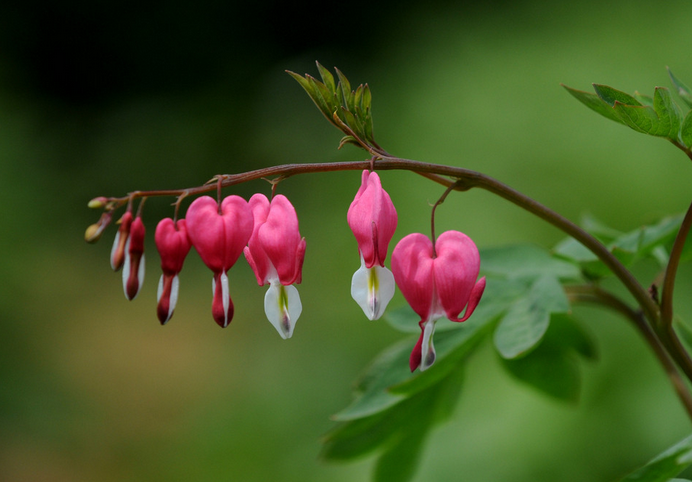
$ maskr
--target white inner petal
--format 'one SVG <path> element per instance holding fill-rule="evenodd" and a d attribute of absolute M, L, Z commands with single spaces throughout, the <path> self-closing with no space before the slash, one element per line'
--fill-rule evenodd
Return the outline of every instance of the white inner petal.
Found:
<path fill-rule="evenodd" d="M 114 263 L 114 259 L 118 244 L 119 244 L 120 235 L 120 231 L 119 230 L 116 234 L 114 242 L 112 247 L 110 259 L 111 265 L 112 270 L 116 270 L 116 267 Z"/>
<path fill-rule="evenodd" d="M 222 300 L 224 312 L 224 327 L 228 325 L 228 313 L 230 301 L 229 287 L 228 280 L 226 273 L 222 273 L 220 278 L 222 285 Z"/>
<path fill-rule="evenodd" d="M 177 273 L 172 280 L 171 293 L 169 303 L 169 307 L 168 316 L 167 320 L 171 318 L 177 303 L 179 288 L 179 279 Z"/>
<path fill-rule="evenodd" d="M 161 299 L 163 293 L 164 281 L 164 275 L 162 274 L 159 280 L 157 292 L 157 303 L 159 303 Z"/>
<path fill-rule="evenodd" d="M 421 349 L 421 359 L 420 370 L 423 371 L 432 366 L 435 361 L 436 355 L 433 343 L 433 338 L 436 321 L 430 320 L 424 323 L 423 339 Z"/>
<path fill-rule="evenodd" d="M 129 253 L 130 239 L 126 240 L 125 251 L 125 255 L 122 273 L 123 287 L 126 298 L 130 299 L 127 294 L 127 282 L 129 278 L 130 274 L 130 257 Z"/>
<path fill-rule="evenodd" d="M 394 295 L 395 289 L 395 283 L 393 275 L 387 268 L 376 265 L 371 268 L 366 268 L 361 256 L 361 266 L 354 274 L 352 278 L 351 289 L 351 295 L 361 308 L 367 317 L 371 320 L 375 320 L 380 318 Z"/>
<path fill-rule="evenodd" d="M 264 302 L 266 315 L 268 319 L 283 339 L 291 338 L 295 327 L 295 324 L 302 312 L 302 305 L 298 291 L 293 285 L 283 286 L 276 278 L 270 281 L 270 287 L 266 293 Z"/>

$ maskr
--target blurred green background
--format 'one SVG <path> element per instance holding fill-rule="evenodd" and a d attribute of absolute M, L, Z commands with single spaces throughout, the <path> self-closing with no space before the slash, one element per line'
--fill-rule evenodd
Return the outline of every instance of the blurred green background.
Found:
<path fill-rule="evenodd" d="M 371 4 L 262 2 L 255 4 L 202 0 L 187 3 L 7 2 L 0 4 L 0 210 L 3 284 L 0 293 L 0 481 L 141 481 L 208 480 L 367 481 L 373 458 L 342 466 L 319 461 L 319 437 L 332 426 L 329 416 L 350 402 L 352 382 L 378 352 L 401 336 L 383 322 L 368 322 L 349 295 L 350 277 L 359 265 L 355 241 L 344 218 L 359 184 L 359 172 L 308 175 L 287 180 L 278 189 L 294 202 L 308 246 L 300 293 L 305 307 L 292 340 L 283 342 L 263 316 L 263 292 L 243 259 L 230 273 L 236 314 L 231 327 L 220 330 L 211 317 L 211 274 L 192 252 L 181 275 L 181 295 L 174 318 L 162 329 L 154 313 L 159 261 L 152 242 L 156 221 L 173 213 L 167 199 L 150 199 L 143 214 L 149 231 L 146 285 L 134 303 L 124 300 L 120 277 L 107 264 L 114 228 L 95 247 L 83 243 L 83 230 L 99 216 L 85 206 L 93 196 L 120 196 L 131 190 L 187 187 L 201 184 L 217 173 L 237 172 L 281 163 L 363 159 L 365 154 L 349 146 L 337 152 L 339 133 L 327 124 L 286 69 L 316 75 L 315 61 L 342 69 L 353 83 L 369 82 L 373 92 L 376 139 L 388 151 L 403 157 L 472 168 L 496 177 L 575 220 L 587 212 L 625 231 L 688 208 L 692 175 L 688 159 L 664 141 L 640 135 L 588 111 L 559 87 L 560 82 L 588 91 L 591 81 L 651 94 L 655 85 L 669 86 L 665 65 L 691 84 L 692 2 L 682 1 L 485 2 L 382 2 Z M 467 384 L 452 422 L 435 431 L 427 446 L 416 481 L 609 481 L 631 470 L 689 433 L 689 423 L 661 369 L 628 323 L 609 313 L 581 306 L 576 310 L 599 342 L 601 361 L 584 365 L 583 395 L 577 407 L 552 401 L 509 378 L 488 346 L 469 362 Z M 556 230 L 486 192 L 452 195 L 438 211 L 438 231 L 457 228 L 472 236 L 480 247 L 527 242 L 549 247 L 563 237 Z M 395 242 L 409 232 L 429 230 L 429 204 L 442 193 L 439 187 L 407 172 L 386 172 L 381 177 L 400 214 Z M 682 267 L 675 306 L 682 318 L 692 319 L 692 268 Z M 246 197 L 269 186 L 260 180 L 231 191 Z M 636 274 L 646 283 L 655 275 L 655 267 L 644 265 Z M 391 306 L 405 303 L 398 293 Z"/>

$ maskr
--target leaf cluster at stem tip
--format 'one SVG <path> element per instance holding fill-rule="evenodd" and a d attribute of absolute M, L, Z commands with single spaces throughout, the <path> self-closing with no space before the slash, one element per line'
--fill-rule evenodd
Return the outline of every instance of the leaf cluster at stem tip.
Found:
<path fill-rule="evenodd" d="M 387 153 L 379 147 L 374 138 L 371 108 L 372 96 L 369 86 L 361 84 L 353 91 L 350 82 L 339 69 L 335 68 L 338 79 L 338 83 L 330 72 L 317 61 L 317 65 L 322 81 L 316 79 L 308 74 L 302 76 L 291 71 L 287 71 L 305 90 L 318 108 L 330 123 L 342 131 L 346 135 L 340 140 L 339 148 L 346 144 L 352 144 L 365 149 L 374 155 L 383 155 Z"/>
<path fill-rule="evenodd" d="M 593 84 L 595 93 L 586 92 L 563 85 L 566 90 L 578 100 L 591 109 L 609 119 L 629 127 L 638 132 L 667 139 L 682 150 L 692 159 L 692 91 L 668 69 L 669 76 L 674 89 L 688 110 L 685 114 L 673 100 L 669 90 L 664 87 L 656 87 L 653 97 L 641 94 L 637 92 L 631 95 L 606 85 L 598 84 Z"/>

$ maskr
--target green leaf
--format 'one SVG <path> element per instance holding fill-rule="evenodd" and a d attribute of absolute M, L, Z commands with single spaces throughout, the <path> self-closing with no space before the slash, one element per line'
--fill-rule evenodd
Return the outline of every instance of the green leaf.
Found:
<path fill-rule="evenodd" d="M 689 436 L 662 453 L 650 461 L 644 466 L 633 472 L 619 482 L 665 482 L 680 473 L 692 463 L 692 436 Z"/>
<path fill-rule="evenodd" d="M 588 107 L 598 113 L 609 119 L 622 124 L 626 124 L 611 107 L 613 106 L 608 104 L 595 94 L 575 89 L 574 89 L 563 84 L 561 85 L 574 97 Z"/>
<path fill-rule="evenodd" d="M 652 97 L 644 94 L 642 94 L 637 91 L 635 91 L 634 96 L 638 101 L 645 105 L 653 106 L 654 101 Z"/>
<path fill-rule="evenodd" d="M 316 64 L 323 82 L 332 95 L 336 92 L 336 86 L 333 75 L 329 71 L 329 70 L 324 67 L 317 61 Z"/>
<path fill-rule="evenodd" d="M 532 285 L 527 295 L 518 299 L 509 309 L 494 332 L 494 343 L 499 353 L 505 358 L 511 359 L 525 355 L 538 344 L 548 329 L 551 313 L 567 312 L 570 308 L 567 298 L 558 279 L 550 275 L 544 275 L 536 280 Z"/>
<path fill-rule="evenodd" d="M 345 108 L 353 113 L 355 105 L 354 102 L 354 93 L 352 92 L 350 83 L 343 73 L 339 69 L 335 68 L 335 70 L 339 78 L 339 83 L 341 87 L 344 102 L 343 104 Z"/>
<path fill-rule="evenodd" d="M 675 89 L 680 98 L 686 103 L 688 107 L 692 108 L 692 93 L 689 88 L 674 75 L 671 70 L 667 66 L 668 73 L 671 81 Z"/>
<path fill-rule="evenodd" d="M 617 102 L 628 106 L 643 106 L 640 102 L 632 96 L 609 86 L 598 84 L 593 84 L 594 89 L 599 98 L 606 102 L 609 106 L 614 107 Z"/>
<path fill-rule="evenodd" d="M 525 357 L 509 360 L 503 358 L 503 366 L 517 379 L 559 400 L 574 402 L 578 401 L 581 384 L 581 376 L 576 358 L 573 353 L 545 341 Z"/>
<path fill-rule="evenodd" d="M 484 275 L 505 277 L 509 279 L 534 279 L 544 275 L 550 275 L 560 279 L 579 279 L 579 270 L 572 264 L 551 256 L 549 252 L 543 248 L 533 245 L 512 245 L 508 246 L 480 249 L 481 263 L 481 271 Z"/>
<path fill-rule="evenodd" d="M 673 102 L 668 89 L 661 87 L 655 87 L 654 102 L 653 106 L 659 120 L 659 124 L 656 131 L 653 135 L 665 137 L 673 140 L 677 140 L 682 122 L 682 115 L 677 105 Z"/>
<path fill-rule="evenodd" d="M 434 425 L 448 418 L 456 405 L 462 388 L 463 370 L 457 369 L 429 389 L 415 394 L 400 403 L 374 415 L 345 422 L 337 426 L 324 437 L 322 455 L 326 460 L 348 460 L 366 455 L 378 449 L 383 450 L 375 468 L 374 481 L 401 482 L 410 480 L 414 474 L 426 436 Z"/>
<path fill-rule="evenodd" d="M 579 321 L 569 314 L 561 313 L 552 313 L 550 325 L 542 343 L 548 343 L 566 349 L 570 350 L 584 358 L 590 360 L 596 360 L 598 357 L 596 346 L 592 335 L 586 331 Z"/>
<path fill-rule="evenodd" d="M 686 115 L 682 124 L 681 129 L 680 135 L 683 142 L 687 147 L 692 147 L 692 109 Z"/>
<path fill-rule="evenodd" d="M 525 357 L 508 360 L 503 358 L 503 366 L 518 380 L 531 386 L 546 394 L 563 401 L 576 402 L 579 396 L 581 384 L 581 374 L 578 363 L 577 356 L 581 356 L 588 359 L 595 359 L 597 355 L 593 340 L 573 317 L 560 313 L 553 313 L 551 317 L 549 328 L 539 345 Z"/>

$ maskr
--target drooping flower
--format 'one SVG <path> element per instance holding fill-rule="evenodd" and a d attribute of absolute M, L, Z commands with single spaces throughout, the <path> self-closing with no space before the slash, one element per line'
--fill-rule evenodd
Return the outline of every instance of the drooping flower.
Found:
<path fill-rule="evenodd" d="M 131 211 L 126 211 L 119 221 L 120 226 L 116 234 L 111 252 L 110 260 L 112 269 L 116 271 L 120 270 L 124 264 L 125 256 L 125 248 L 130 232 L 133 217 Z"/>
<path fill-rule="evenodd" d="M 155 242 L 161 258 L 161 266 L 163 273 L 159 282 L 157 296 L 157 315 L 162 325 L 167 323 L 172 316 L 178 299 L 179 283 L 178 275 L 182 269 L 185 258 L 190 250 L 191 244 L 188 238 L 187 228 L 185 219 L 175 221 L 170 218 L 165 218 L 158 223 L 155 234 Z"/>
<path fill-rule="evenodd" d="M 410 367 L 413 372 L 419 365 L 422 371 L 428 368 L 436 361 L 433 339 L 436 320 L 446 316 L 451 321 L 462 322 L 469 318 L 479 302 L 485 287 L 485 276 L 476 282 L 480 268 L 480 257 L 476 246 L 469 237 L 459 231 L 447 231 L 439 236 L 434 246 L 428 237 L 419 233 L 410 234 L 402 239 L 395 248 L 392 255 L 392 269 L 397 285 L 412 308 L 421 318 L 419 323 L 422 333 L 410 356 Z M 458 316 L 467 307 L 463 318 Z"/>
<path fill-rule="evenodd" d="M 124 293 L 128 300 L 132 300 L 136 298 L 143 284 L 145 272 L 145 259 L 144 250 L 145 228 L 143 223 L 141 217 L 137 216 L 131 223 L 129 235 L 125 244 L 124 253 L 125 253 L 122 273 Z"/>
<path fill-rule="evenodd" d="M 222 201 L 221 206 L 212 198 L 208 196 L 203 196 L 195 200 L 188 209 L 186 219 L 189 240 L 199 254 L 202 260 L 214 273 L 212 313 L 215 320 L 222 328 L 228 326 L 233 316 L 233 306 L 230 296 L 227 272 L 235 263 L 242 252 L 252 233 L 253 225 L 252 213 L 246 201 L 238 196 L 232 195 L 227 197 Z"/>
<path fill-rule="evenodd" d="M 394 294 L 395 286 L 393 274 L 384 266 L 389 244 L 395 231 L 398 219 L 396 210 L 387 192 L 382 188 L 380 179 L 377 173 L 363 170 L 361 186 L 348 210 L 347 221 L 357 240 L 361 261 L 361 266 L 352 277 L 351 295 L 371 321 L 380 318 Z"/>
<path fill-rule="evenodd" d="M 302 306 L 298 292 L 293 284 L 299 284 L 302 279 L 302 268 L 306 246 L 305 239 L 300 237 L 297 215 L 294 208 L 285 196 L 277 195 L 270 201 L 262 194 L 254 194 L 249 202 L 254 220 L 254 227 L 248 245 L 244 250 L 245 257 L 252 268 L 260 286 L 270 285 L 264 300 L 265 312 L 269 321 L 285 340 L 292 336 L 295 324 L 302 311 Z"/>

